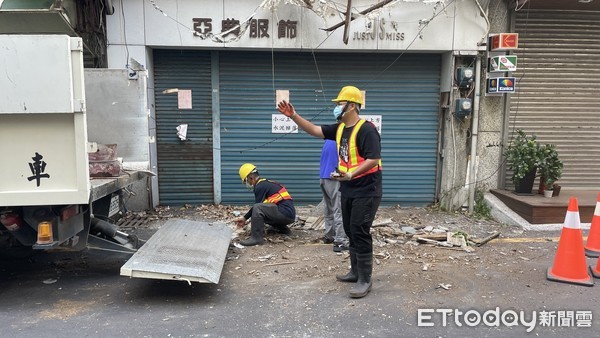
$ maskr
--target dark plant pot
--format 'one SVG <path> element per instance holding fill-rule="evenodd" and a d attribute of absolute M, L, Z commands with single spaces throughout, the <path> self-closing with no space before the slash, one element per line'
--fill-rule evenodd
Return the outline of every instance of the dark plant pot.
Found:
<path fill-rule="evenodd" d="M 559 185 L 554 185 L 553 188 L 553 195 L 551 196 L 555 197 L 559 196 L 560 190 L 561 190 L 561 186 Z"/>
<path fill-rule="evenodd" d="M 515 187 L 515 193 L 520 194 L 532 194 L 532 191 L 535 179 L 537 168 L 535 168 L 532 170 L 523 177 Z"/>

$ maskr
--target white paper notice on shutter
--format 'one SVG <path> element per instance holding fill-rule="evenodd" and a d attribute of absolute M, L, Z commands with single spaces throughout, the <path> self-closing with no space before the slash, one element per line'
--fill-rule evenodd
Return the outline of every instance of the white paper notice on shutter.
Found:
<path fill-rule="evenodd" d="M 281 102 L 283 101 L 290 102 L 290 94 L 289 90 L 276 90 L 276 97 L 275 108 L 277 108 L 277 105 Z"/>
<path fill-rule="evenodd" d="M 382 130 L 382 115 L 364 115 L 360 114 L 359 117 L 367 121 L 371 122 L 376 126 L 377 130 L 381 136 Z"/>
<path fill-rule="evenodd" d="M 298 133 L 298 127 L 296 123 L 291 119 L 281 114 L 272 114 L 272 134 L 277 134 Z"/>
<path fill-rule="evenodd" d="M 177 92 L 178 96 L 178 109 L 192 109 L 192 91 L 190 90 L 180 90 Z"/>

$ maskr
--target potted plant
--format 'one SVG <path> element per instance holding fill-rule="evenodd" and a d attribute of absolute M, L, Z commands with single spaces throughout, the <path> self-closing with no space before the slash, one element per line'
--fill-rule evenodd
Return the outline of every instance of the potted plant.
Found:
<path fill-rule="evenodd" d="M 554 188 L 558 185 L 554 183 L 561 177 L 563 168 L 563 162 L 558 158 L 558 153 L 554 144 L 546 144 L 539 147 L 539 161 L 537 166 L 540 177 L 540 186 L 544 186 L 545 190 L 551 191 L 554 195 Z"/>
<path fill-rule="evenodd" d="M 540 161 L 540 148 L 537 142 L 535 135 L 528 136 L 522 129 L 517 129 L 515 137 L 506 150 L 505 154 L 509 169 L 513 172 L 512 181 L 515 187 L 515 193 L 520 194 L 531 194 L 536 175 L 537 166 Z"/>

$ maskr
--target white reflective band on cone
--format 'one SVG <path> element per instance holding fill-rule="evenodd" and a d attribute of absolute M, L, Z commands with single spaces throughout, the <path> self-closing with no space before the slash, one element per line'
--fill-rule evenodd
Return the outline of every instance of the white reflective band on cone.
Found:
<path fill-rule="evenodd" d="M 576 229 L 581 229 L 580 218 L 579 212 L 567 211 L 565 218 L 564 226 L 565 228 Z"/>
<path fill-rule="evenodd" d="M 600 216 L 600 202 L 596 202 L 596 206 L 594 212 L 594 216 Z"/>

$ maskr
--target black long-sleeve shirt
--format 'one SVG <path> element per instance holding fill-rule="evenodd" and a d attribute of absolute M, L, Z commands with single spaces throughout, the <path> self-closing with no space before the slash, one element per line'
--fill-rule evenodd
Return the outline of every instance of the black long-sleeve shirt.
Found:
<path fill-rule="evenodd" d="M 279 183 L 267 180 L 260 180 L 254 187 L 255 203 L 262 203 L 269 197 L 274 194 L 278 192 L 283 187 Z M 292 199 L 284 199 L 277 204 L 278 209 L 282 214 L 291 219 L 295 219 L 296 215 L 294 204 Z M 244 215 L 244 219 L 249 219 L 252 214 L 252 208 Z"/>

